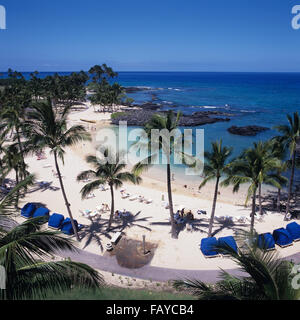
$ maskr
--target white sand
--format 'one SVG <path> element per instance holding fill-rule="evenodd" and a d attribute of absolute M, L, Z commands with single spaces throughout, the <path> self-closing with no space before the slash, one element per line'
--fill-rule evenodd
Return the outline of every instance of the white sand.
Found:
<path fill-rule="evenodd" d="M 213 183 L 204 188 L 201 194 L 197 192 L 196 185 L 185 189 L 180 181 L 175 181 L 173 186 L 174 192 L 173 199 L 175 211 L 180 204 L 193 211 L 196 218 L 201 218 L 199 225 L 199 231 L 188 232 L 187 230 L 180 232 L 178 240 L 171 239 L 170 233 L 170 225 L 160 225 L 154 223 L 167 223 L 169 219 L 169 211 L 162 207 L 162 192 L 167 201 L 166 184 L 166 174 L 159 171 L 160 178 L 157 179 L 158 172 L 154 169 L 143 176 L 143 183 L 138 186 L 127 184 L 123 186 L 131 194 L 142 195 L 153 200 L 152 204 L 141 203 L 137 200 L 133 201 L 121 199 L 120 192 L 115 191 L 115 209 L 123 210 L 125 208 L 133 214 L 140 213 L 133 225 L 125 229 L 126 237 L 142 240 L 142 235 L 146 235 L 146 240 L 156 243 L 158 247 L 151 262 L 152 266 L 166 267 L 177 269 L 201 269 L 205 270 L 222 268 L 226 269 L 235 268 L 234 262 L 227 258 L 221 258 L 205 259 L 198 248 L 202 237 L 206 237 L 207 233 L 209 216 L 211 212 Z M 83 182 L 78 183 L 75 178 L 81 171 L 89 168 L 82 156 L 87 154 L 93 150 L 90 143 L 85 143 L 78 144 L 75 149 L 66 149 L 65 164 L 60 166 L 66 191 L 74 218 L 81 224 L 90 225 L 90 220 L 83 217 L 79 211 L 87 209 L 93 210 L 104 202 L 110 204 L 110 191 L 94 191 L 96 198 L 81 200 L 80 190 L 84 184 Z M 243 203 L 246 187 L 237 194 L 232 194 L 231 188 L 221 189 L 220 199 L 217 203 L 216 216 L 249 216 L 251 209 L 234 203 Z M 20 206 L 28 202 L 42 202 L 53 212 L 61 213 L 67 216 L 67 212 L 60 188 L 56 191 L 42 189 L 28 194 L 21 202 Z M 27 157 L 26 162 L 29 166 L 29 171 L 37 175 L 37 180 L 51 182 L 54 187 L 59 187 L 59 180 L 52 175 L 52 170 L 55 170 L 53 155 L 46 151 L 47 159 L 38 161 L 35 157 Z M 287 223 L 283 221 L 283 215 L 269 213 L 263 220 L 265 221 L 256 223 L 256 231 L 261 232 L 272 232 L 275 228 L 284 227 Z M 88 111 L 73 113 L 70 118 L 72 123 L 83 123 L 79 119 L 97 120 L 97 126 L 108 124 L 109 114 L 94 113 L 91 107 Z M 90 243 L 88 234 L 77 246 L 94 253 L 103 254 L 94 237 Z M 232 235 L 235 229 L 242 228 L 248 230 L 250 226 L 238 224 L 228 228 L 220 229 L 216 237 Z M 284 249 L 276 248 L 282 256 L 287 256 L 300 251 L 300 242 Z M 97 230 L 95 234 L 104 245 L 110 240 Z M 207 210 L 207 216 L 197 215 L 197 209 Z M 108 219 L 110 213 L 106 212 L 101 218 Z M 213 230 L 218 230 L 221 226 L 216 223 Z M 86 124 L 90 129 L 94 124 Z M 151 229 L 151 231 L 145 230 L 143 226 Z"/>

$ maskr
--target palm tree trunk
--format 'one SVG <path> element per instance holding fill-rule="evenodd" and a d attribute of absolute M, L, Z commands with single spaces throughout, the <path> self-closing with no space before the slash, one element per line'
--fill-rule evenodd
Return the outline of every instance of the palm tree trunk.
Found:
<path fill-rule="evenodd" d="M 277 197 L 277 211 L 280 212 L 281 212 L 281 202 L 280 204 L 281 198 L 281 189 L 278 188 Z"/>
<path fill-rule="evenodd" d="M 214 220 L 216 204 L 217 200 L 218 192 L 219 181 L 220 177 L 218 175 L 216 181 L 214 197 L 213 202 L 212 210 L 209 224 L 208 237 L 211 237 L 212 233 L 212 231 Z"/>
<path fill-rule="evenodd" d="M 171 176 L 171 168 L 169 159 L 168 158 L 167 169 L 167 182 L 168 196 L 169 208 L 171 224 L 171 234 L 172 238 L 177 239 L 178 237 L 176 229 L 174 216 L 173 205 L 172 195 Z"/>
<path fill-rule="evenodd" d="M 288 220 L 287 217 L 288 214 L 290 209 L 290 203 L 292 192 L 293 182 L 294 178 L 295 166 L 296 155 L 296 151 L 294 151 L 292 157 L 292 166 L 290 178 L 289 184 L 288 195 L 288 199 L 286 205 L 286 210 L 284 219 L 285 221 Z"/>
<path fill-rule="evenodd" d="M 261 188 L 261 183 L 259 183 L 259 214 L 262 215 L 263 214 L 262 211 L 262 203 Z"/>
<path fill-rule="evenodd" d="M 17 139 L 20 151 L 22 164 L 22 178 L 25 178 L 25 166 L 26 168 L 24 157 L 24 153 L 20 137 L 19 129 L 20 128 L 16 127 L 16 131 Z"/>
<path fill-rule="evenodd" d="M 110 185 L 111 197 L 111 211 L 109 220 L 107 230 L 108 232 L 111 228 L 112 220 L 113 220 L 114 210 L 114 192 L 113 187 L 114 186 Z"/>
<path fill-rule="evenodd" d="M 16 195 L 15 207 L 16 209 L 18 208 L 19 196 L 19 190 L 17 190 Z M 18 171 L 19 170 L 15 169 L 16 183 L 17 186 L 19 184 L 19 180 Z"/>
<path fill-rule="evenodd" d="M 57 158 L 57 154 L 58 153 L 54 152 L 54 156 L 56 169 L 58 176 L 62 192 L 65 203 L 71 222 L 74 232 L 75 235 L 77 240 L 80 241 L 79 235 L 78 234 L 77 229 L 74 222 L 71 210 L 70 209 L 70 204 L 68 201 L 64 187 L 60 171 L 58 164 Z"/>
<path fill-rule="evenodd" d="M 253 234 L 254 228 L 255 215 L 256 207 L 256 188 L 253 192 L 252 201 L 252 205 L 251 220 L 250 233 Z"/>

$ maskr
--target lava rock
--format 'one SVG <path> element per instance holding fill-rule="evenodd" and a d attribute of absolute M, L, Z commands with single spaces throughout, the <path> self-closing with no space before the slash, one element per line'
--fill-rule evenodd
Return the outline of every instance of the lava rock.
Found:
<path fill-rule="evenodd" d="M 237 126 L 233 126 L 227 129 L 231 134 L 239 135 L 244 136 L 255 136 L 259 133 L 270 129 L 266 127 L 263 127 L 254 125 L 250 125 L 248 126 L 239 127 Z"/>

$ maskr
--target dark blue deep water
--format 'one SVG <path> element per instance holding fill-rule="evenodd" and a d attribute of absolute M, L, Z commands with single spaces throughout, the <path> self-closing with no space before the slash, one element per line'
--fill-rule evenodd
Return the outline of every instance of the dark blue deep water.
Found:
<path fill-rule="evenodd" d="M 145 87 L 152 89 L 128 95 L 134 98 L 136 103 L 150 101 L 153 97 L 166 108 L 171 104 L 176 104 L 175 110 L 179 109 L 187 113 L 204 110 L 218 110 L 233 114 L 230 122 L 221 122 L 202 126 L 205 130 L 205 148 L 208 149 L 211 141 L 222 138 L 224 144 L 234 147 L 234 155 L 238 154 L 245 148 L 250 146 L 254 141 L 265 140 L 277 134 L 272 128 L 276 125 L 287 123 L 286 114 L 300 111 L 300 73 L 227 73 L 205 72 L 120 72 L 117 81 L 124 86 L 136 86 Z M 253 124 L 269 127 L 268 131 L 261 133 L 254 137 L 246 137 L 229 134 L 227 128 L 233 125 L 243 126 Z M 41 73 L 42 77 L 52 73 Z M 29 77 L 29 72 L 24 74 Z"/>

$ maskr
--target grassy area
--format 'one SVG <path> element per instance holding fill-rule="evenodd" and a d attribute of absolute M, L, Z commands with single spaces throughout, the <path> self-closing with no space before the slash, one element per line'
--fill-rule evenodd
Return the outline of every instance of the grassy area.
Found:
<path fill-rule="evenodd" d="M 120 117 L 121 116 L 126 114 L 126 112 L 116 112 L 111 114 L 111 119 L 116 119 Z"/>
<path fill-rule="evenodd" d="M 190 295 L 184 294 L 179 294 L 159 291 L 155 291 L 140 289 L 112 288 L 114 287 L 106 287 L 94 291 L 92 290 L 74 289 L 67 292 L 61 294 L 57 294 L 49 293 L 46 298 L 46 300 L 195 300 L 196 298 Z"/>

